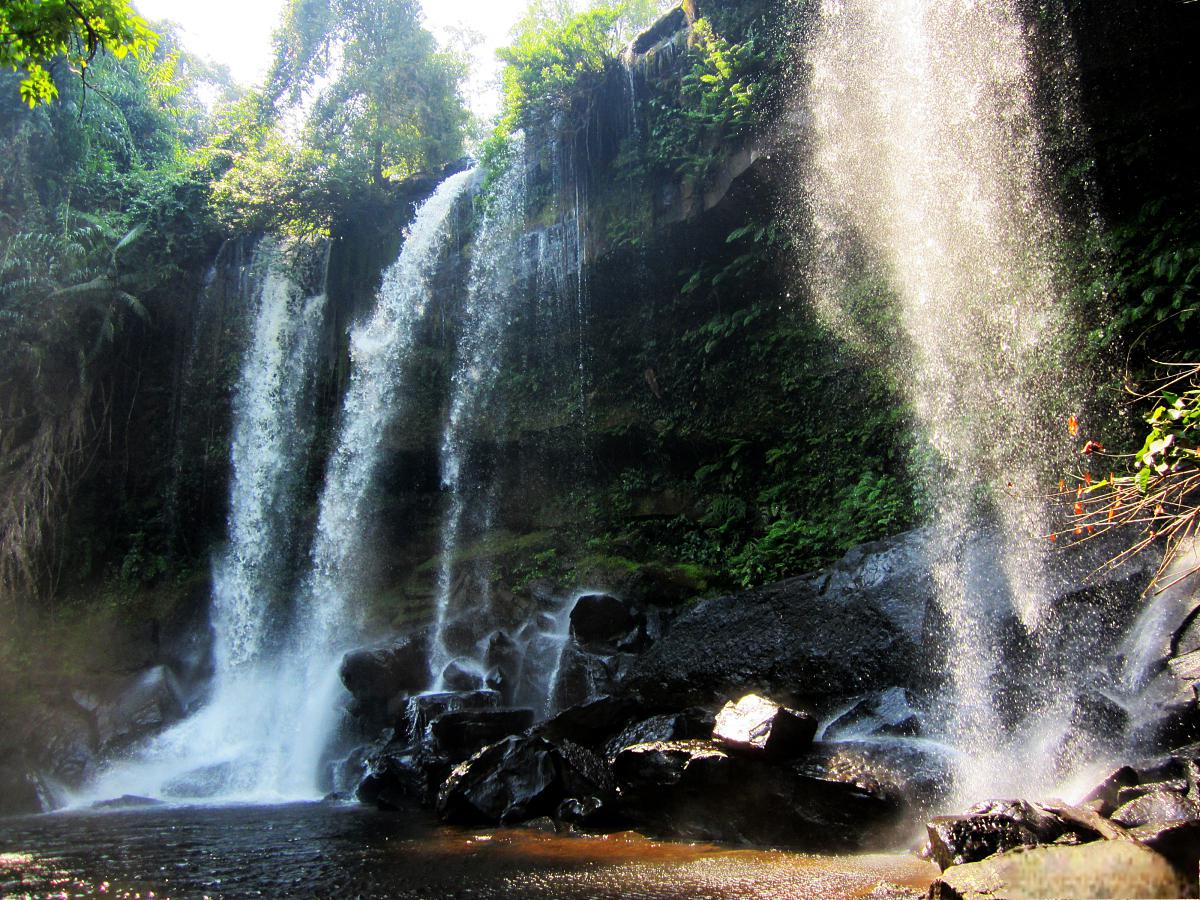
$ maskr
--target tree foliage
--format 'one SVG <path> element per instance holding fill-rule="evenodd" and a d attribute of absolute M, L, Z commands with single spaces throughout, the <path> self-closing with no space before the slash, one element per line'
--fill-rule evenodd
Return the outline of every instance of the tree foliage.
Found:
<path fill-rule="evenodd" d="M 100 51 L 110 51 L 118 60 L 130 55 L 140 58 L 153 54 L 158 37 L 132 9 L 128 0 L 5 0 L 0 6 L 0 66 L 22 74 L 19 89 L 21 99 L 31 108 L 57 98 L 59 90 L 51 71 L 59 59 L 86 80 L 87 69 Z"/>

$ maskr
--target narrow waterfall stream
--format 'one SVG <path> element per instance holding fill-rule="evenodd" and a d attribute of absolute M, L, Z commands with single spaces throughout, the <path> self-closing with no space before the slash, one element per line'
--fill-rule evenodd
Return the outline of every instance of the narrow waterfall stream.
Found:
<path fill-rule="evenodd" d="M 441 525 L 434 633 L 429 658 L 430 675 L 436 691 L 445 689 L 446 668 L 455 657 L 447 645 L 447 627 L 454 613 L 480 614 L 489 605 L 488 578 L 475 578 L 456 585 L 456 553 L 461 547 L 464 528 L 471 527 L 476 534 L 487 530 L 494 500 L 488 484 L 478 484 L 469 469 L 471 442 L 488 423 L 494 387 L 500 371 L 506 326 L 512 314 L 511 305 L 523 268 L 520 237 L 524 229 L 527 194 L 523 138 L 515 139 L 511 163 L 497 185 L 477 236 L 471 265 L 455 364 L 451 378 L 449 406 L 440 444 L 441 485 L 449 500 Z M 467 592 L 471 609 L 454 609 L 455 590 Z M 483 676 L 473 658 L 463 657 L 462 663 L 472 675 Z"/>
<path fill-rule="evenodd" d="M 1068 736 L 1071 693 L 1085 673 L 1060 665 L 1054 647 L 1037 647 L 1056 611 L 1047 607 L 1047 485 L 1071 464 L 1064 439 L 1066 418 L 1083 396 L 1069 356 L 1074 336 L 1056 280 L 1055 240 L 1063 227 L 1042 190 L 1044 168 L 1025 31 L 1015 2 L 831 1 L 823 5 L 820 32 L 813 54 L 812 111 L 817 143 L 807 189 L 816 214 L 823 263 L 815 287 L 827 321 L 847 338 L 870 349 L 872 340 L 846 306 L 856 284 L 867 276 L 852 263 L 860 242 L 879 260 L 897 301 L 897 344 L 871 350 L 891 354 L 931 452 L 929 491 L 938 517 L 935 578 L 952 639 L 944 739 L 966 753 L 956 775 L 963 799 L 1051 788 L 1061 773 L 1039 762 Z M 1014 626 L 1036 649 L 1031 668 L 1014 672 L 1006 630 Z M 1041 684 L 1013 710 L 1010 685 L 1045 666 Z M 989 521 L 995 521 L 1000 539 L 984 549 L 963 544 Z M 1076 683 L 1055 685 L 1052 672 Z M 1095 629 L 1091 622 L 1079 621 L 1076 630 Z"/>

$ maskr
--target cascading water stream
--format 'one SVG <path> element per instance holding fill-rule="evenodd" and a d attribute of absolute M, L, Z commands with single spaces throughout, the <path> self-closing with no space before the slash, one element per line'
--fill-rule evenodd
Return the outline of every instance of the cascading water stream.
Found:
<path fill-rule="evenodd" d="M 1043 195 L 1042 149 L 1027 63 L 1029 50 L 1016 4 L 997 0 L 826 0 L 812 59 L 811 105 L 816 141 L 808 188 L 822 252 L 815 292 L 829 325 L 853 341 L 872 346 L 843 301 L 863 274 L 852 262 L 864 249 L 881 265 L 896 297 L 902 347 L 885 348 L 908 380 L 908 396 L 936 461 L 930 483 L 938 520 L 935 576 L 953 647 L 949 650 L 950 716 L 943 726 L 950 744 L 965 751 L 956 786 L 965 800 L 996 792 L 1036 790 L 1039 771 L 1052 781 L 1056 773 L 1035 759 L 1065 737 L 1069 726 L 1058 698 L 1071 692 L 1061 686 L 1042 685 L 1017 729 L 1008 732 L 1004 704 L 997 701 L 1006 673 L 1004 623 L 1018 622 L 1033 644 L 1053 611 L 1045 608 L 1047 525 L 1043 467 L 1065 471 L 1068 461 L 1047 436 L 1058 433 L 1079 395 L 1065 351 L 1072 336 L 1055 283 L 1054 239 L 1062 227 Z M 968 549 L 962 538 L 978 533 L 988 515 L 998 521 L 1000 539 L 993 552 Z"/>
<path fill-rule="evenodd" d="M 451 234 L 453 210 L 476 179 L 475 169 L 455 174 L 442 183 L 417 212 L 397 261 L 384 275 L 373 316 L 351 333 L 351 381 L 344 401 L 337 444 L 328 464 L 311 558 L 311 569 L 301 590 L 289 651 L 289 682 L 300 686 L 276 756 L 279 770 L 307 780 L 309 796 L 321 794 L 318 776 L 323 754 L 339 719 L 337 697 L 342 690 L 337 671 L 342 654 L 354 644 L 357 622 L 350 600 L 354 595 L 371 490 L 375 483 L 387 429 L 403 413 L 403 380 L 415 340 L 415 330 L 432 298 L 433 280 Z"/>
<path fill-rule="evenodd" d="M 189 800 L 257 796 L 269 774 L 263 768 L 286 708 L 281 709 L 269 640 L 284 626 L 286 573 L 293 560 L 297 489 L 311 435 L 314 368 L 327 303 L 324 294 L 306 298 L 289 273 L 283 251 L 267 244 L 256 254 L 267 270 L 257 290 L 257 312 L 235 397 L 228 545 L 213 566 L 214 679 L 210 701 L 196 714 L 151 740 L 130 760 L 113 766 L 89 789 L 89 799 L 129 794 Z"/>
<path fill-rule="evenodd" d="M 434 633 L 428 662 L 435 691 L 445 689 L 444 672 L 454 657 L 445 639 L 456 590 L 472 590 L 455 584 L 456 557 L 471 506 L 485 530 L 494 508 L 494 494 L 487 485 L 476 485 L 467 470 L 469 443 L 485 421 L 500 371 L 503 336 L 511 313 L 512 296 L 522 274 L 520 237 L 525 229 L 526 173 L 524 137 L 519 132 L 512 140 L 512 162 L 497 184 L 474 245 L 458 347 L 458 360 L 451 378 L 449 409 L 440 447 L 442 489 L 447 493 L 449 505 L 442 522 Z M 486 593 L 487 579 L 480 579 L 473 589 Z M 487 596 L 471 598 L 473 603 L 486 606 Z"/>
<path fill-rule="evenodd" d="M 337 723 L 338 661 L 354 636 L 355 622 L 348 601 L 353 590 L 369 492 L 376 476 L 384 434 L 401 410 L 404 364 L 414 344 L 414 331 L 431 297 L 432 279 L 448 240 L 453 209 L 475 178 L 471 171 L 450 177 L 418 211 L 396 263 L 385 273 L 373 317 L 351 334 L 352 379 L 345 399 L 337 445 L 329 462 L 311 554 L 311 567 L 290 610 L 280 588 L 291 583 L 285 573 L 294 562 L 290 536 L 296 527 L 295 501 L 309 443 L 313 376 L 324 317 L 325 295 L 303 301 L 282 268 L 272 263 L 262 288 L 251 349 L 245 361 L 236 401 L 228 549 L 214 567 L 215 674 L 211 699 L 199 712 L 145 745 L 133 760 L 110 769 L 89 791 L 89 799 L 131 794 L 184 801 L 245 802 L 313 799 L 323 794 L 322 759 Z"/>

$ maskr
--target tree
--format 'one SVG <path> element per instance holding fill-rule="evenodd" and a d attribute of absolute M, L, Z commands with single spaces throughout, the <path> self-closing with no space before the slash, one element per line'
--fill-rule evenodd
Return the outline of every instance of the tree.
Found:
<path fill-rule="evenodd" d="M 376 185 L 451 161 L 462 153 L 463 134 L 468 118 L 459 93 L 459 83 L 466 73 L 461 59 L 439 51 L 433 36 L 421 25 L 421 9 L 418 0 L 291 0 L 276 40 L 276 59 L 268 83 L 268 96 L 278 109 L 293 108 L 320 82 L 305 128 L 304 143 L 335 161 L 334 168 L 346 177 Z"/>
<path fill-rule="evenodd" d="M 60 58 L 87 83 L 87 67 L 101 50 L 109 51 L 119 59 L 132 55 L 139 58 L 153 53 L 158 37 L 134 11 L 127 0 L 0 0 L 0 66 L 25 75 L 20 84 L 20 97 L 32 108 L 58 97 L 58 89 L 50 72 Z"/>

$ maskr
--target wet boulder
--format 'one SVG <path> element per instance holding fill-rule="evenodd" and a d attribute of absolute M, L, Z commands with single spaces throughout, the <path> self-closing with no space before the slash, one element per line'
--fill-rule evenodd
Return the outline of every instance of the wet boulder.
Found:
<path fill-rule="evenodd" d="M 593 753 L 577 745 L 555 744 L 536 736 L 514 736 L 487 747 L 454 769 L 439 791 L 437 805 L 438 813 L 448 821 L 466 824 L 509 824 L 554 814 L 565 800 L 595 797 L 602 803 L 611 791 L 611 783 L 603 764 Z"/>
<path fill-rule="evenodd" d="M 503 692 L 507 701 L 511 702 L 521 668 L 522 654 L 520 646 L 504 631 L 498 630 L 489 637 L 484 659 L 486 671 L 485 681 L 488 687 Z"/>
<path fill-rule="evenodd" d="M 18 815 L 43 812 L 39 787 L 39 782 L 35 774 L 25 765 L 5 762 L 0 764 L 0 816 Z"/>
<path fill-rule="evenodd" d="M 98 704 L 93 713 L 96 727 L 97 739 L 102 752 L 111 753 L 160 730 L 184 716 L 184 709 L 179 688 L 173 675 L 166 666 L 156 666 L 128 680 L 114 691 L 112 699 Z"/>
<path fill-rule="evenodd" d="M 356 713 L 362 718 L 381 727 L 390 723 L 403 708 L 403 699 L 427 688 L 430 680 L 428 668 L 429 636 L 427 632 L 418 632 L 383 646 L 352 651 L 343 658 L 340 669 L 342 683 L 354 698 Z"/>
<path fill-rule="evenodd" d="M 447 664 L 441 674 L 441 681 L 447 690 L 453 692 L 471 692 L 485 689 L 484 674 L 479 671 L 471 660 L 464 658 L 459 658 Z"/>
<path fill-rule="evenodd" d="M 949 786 L 953 783 L 952 760 L 946 751 L 934 744 L 894 739 L 815 743 L 810 752 L 796 762 L 800 771 L 819 778 L 849 782 L 875 794 L 886 796 L 901 804 L 909 815 L 927 815 L 945 803 Z"/>
<path fill-rule="evenodd" d="M 713 732 L 714 720 L 712 715 L 699 708 L 694 708 L 681 712 L 654 716 L 634 722 L 626 727 L 605 745 L 606 757 L 613 758 L 623 749 L 637 744 L 710 738 Z"/>
<path fill-rule="evenodd" d="M 899 686 L 858 697 L 851 705 L 827 723 L 823 731 L 823 736 L 828 739 L 844 740 L 858 738 L 888 736 L 900 736 L 913 737 L 921 735 L 921 716 L 909 691 Z"/>
<path fill-rule="evenodd" d="M 950 867 L 931 888 L 928 896 L 934 900 L 989 900 L 1000 897 L 1186 897 L 1187 882 L 1162 855 L 1131 841 L 1100 841 L 1077 846 L 1037 847 L 996 855 L 982 861 Z"/>
<path fill-rule="evenodd" d="M 1113 821 L 1127 828 L 1132 828 L 1172 820 L 1200 820 L 1200 806 L 1184 794 L 1171 789 L 1157 788 L 1149 791 L 1126 802 L 1115 811 L 1111 817 Z"/>
<path fill-rule="evenodd" d="M 649 743 L 624 748 L 613 761 L 622 814 L 643 829 L 665 837 L 785 847 L 808 850 L 842 850 L 867 846 L 896 826 L 899 806 L 892 798 L 849 782 L 812 775 L 793 765 L 777 765 L 761 759 L 731 754 L 715 742 L 694 740 Z"/>
<path fill-rule="evenodd" d="M 637 649 L 639 645 L 638 634 L 644 630 L 645 617 L 626 602 L 610 594 L 586 594 L 577 600 L 570 614 L 570 635 L 578 644 L 592 650 L 600 650 Z"/>
<path fill-rule="evenodd" d="M 438 787 L 450 768 L 448 761 L 432 758 L 410 748 L 394 745 L 377 750 L 367 758 L 364 773 L 355 790 L 355 797 L 361 802 L 384 810 L 401 810 L 416 803 L 429 804 L 436 795 Z"/>
<path fill-rule="evenodd" d="M 521 708 L 492 708 L 488 709 L 463 709 L 442 714 L 431 722 L 430 731 L 436 751 L 453 762 L 460 762 L 467 759 L 484 746 L 495 743 L 503 738 L 523 732 L 533 725 L 534 717 L 533 710 Z"/>
<path fill-rule="evenodd" d="M 1139 842 L 1159 853 L 1172 863 L 1178 871 L 1193 880 L 1191 888 L 1193 896 L 1197 886 L 1195 881 L 1200 865 L 1200 819 L 1189 821 L 1166 821 L 1136 827 L 1130 831 L 1130 836 Z"/>
<path fill-rule="evenodd" d="M 761 696 L 750 694 L 735 702 L 731 701 L 717 714 L 712 733 L 713 739 L 723 746 L 736 751 L 776 759 L 794 758 L 811 747 L 817 728 L 816 718 L 807 713 L 781 706 Z"/>
<path fill-rule="evenodd" d="M 592 749 L 602 749 L 610 739 L 628 725 L 631 720 L 643 713 L 643 708 L 635 698 L 625 697 L 603 696 L 565 709 L 535 728 L 534 733 L 553 742 L 569 741 Z"/>
<path fill-rule="evenodd" d="M 943 869 L 975 862 L 1012 849 L 1052 843 L 1065 835 L 1071 828 L 1062 819 L 1026 801 L 995 800 L 973 806 L 965 815 L 936 817 L 927 825 L 929 857 Z"/>
<path fill-rule="evenodd" d="M 884 612 L 880 605 L 886 596 L 889 608 L 899 610 L 910 604 L 922 609 L 934 596 L 925 581 L 895 573 L 893 578 L 876 573 L 867 583 L 847 577 L 836 580 L 820 576 L 803 576 L 740 594 L 701 601 L 673 621 L 669 633 L 639 657 L 621 683 L 621 690 L 636 693 L 658 707 L 677 708 L 709 704 L 753 692 L 808 706 L 826 705 L 850 694 L 917 682 L 926 677 L 930 666 L 922 659 L 910 628 Z"/>
<path fill-rule="evenodd" d="M 1122 766 L 1109 775 L 1085 796 L 1083 804 L 1091 807 L 1104 816 L 1110 816 L 1122 804 L 1119 798 L 1122 789 L 1138 785 L 1139 781 L 1138 772 L 1130 766 Z"/>

